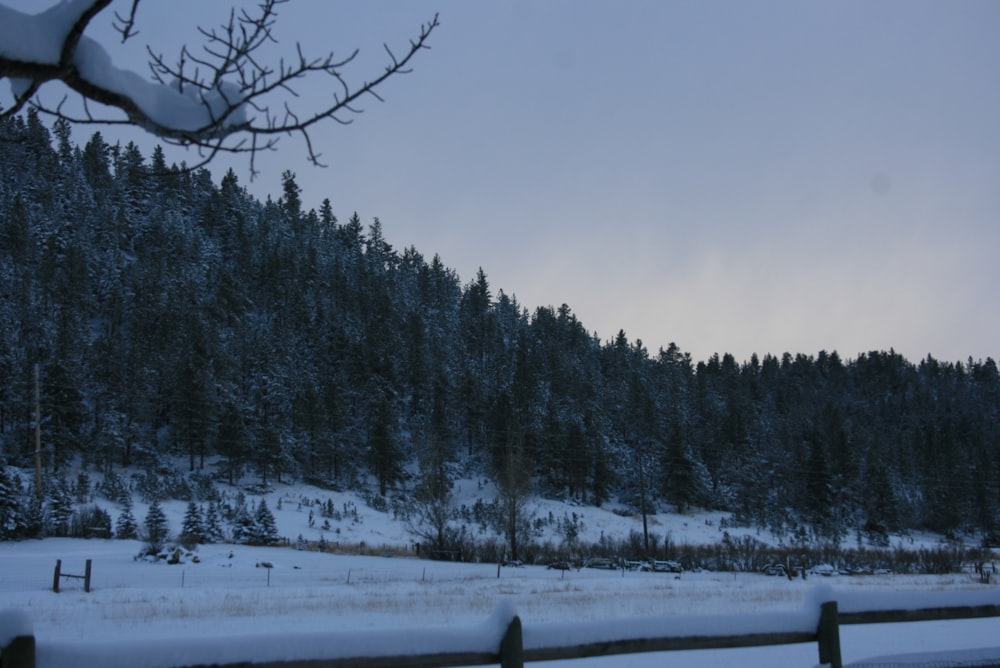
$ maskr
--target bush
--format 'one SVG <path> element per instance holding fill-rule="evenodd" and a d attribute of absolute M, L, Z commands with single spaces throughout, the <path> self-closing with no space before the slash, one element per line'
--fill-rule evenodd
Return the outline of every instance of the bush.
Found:
<path fill-rule="evenodd" d="M 112 520 L 108 512 L 95 505 L 90 505 L 79 508 L 72 517 L 69 524 L 68 536 L 76 538 L 110 538 L 112 534 Z"/>

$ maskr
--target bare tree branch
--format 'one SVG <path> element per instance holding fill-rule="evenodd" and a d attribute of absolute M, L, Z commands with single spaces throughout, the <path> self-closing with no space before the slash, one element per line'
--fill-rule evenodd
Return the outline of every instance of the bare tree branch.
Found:
<path fill-rule="evenodd" d="M 115 29 L 119 31 L 122 36 L 122 43 L 139 33 L 135 30 L 135 23 L 138 6 L 141 0 L 133 0 L 130 12 L 128 17 L 123 17 L 117 13 L 115 15 Z"/>
<path fill-rule="evenodd" d="M 0 77 L 11 81 L 15 105 L 0 111 L 0 119 L 17 113 L 27 106 L 74 123 L 138 125 L 172 145 L 195 148 L 206 163 L 220 153 L 248 153 L 252 175 L 258 151 L 274 149 L 282 135 L 301 136 L 310 162 L 322 166 L 309 132 L 319 123 L 328 120 L 349 125 L 352 115 L 362 113 L 358 103 L 365 95 L 384 101 L 377 89 L 392 76 L 409 73 L 411 59 L 428 45 L 428 39 L 439 23 L 437 15 L 421 27 L 418 35 L 398 57 L 388 45 L 383 45 L 390 61 L 379 76 L 355 86 L 349 83 L 343 71 L 359 55 L 357 50 L 337 59 L 333 51 L 321 57 L 308 57 L 296 43 L 294 59 L 271 65 L 257 58 L 262 46 L 276 42 L 272 32 L 277 20 L 277 8 L 290 0 L 262 0 L 254 12 L 231 10 L 227 21 L 214 29 L 197 28 L 205 41 L 196 54 L 182 44 L 174 65 L 147 47 L 151 79 L 144 79 L 134 72 L 115 70 L 102 47 L 84 34 L 91 22 L 112 0 L 94 0 L 75 16 L 66 34 L 54 36 L 60 41 L 58 62 L 39 62 L 18 56 L 15 49 L 0 49 Z M 65 98 L 53 108 L 38 97 L 41 84 L 60 80 L 84 100 L 83 116 L 65 112 Z M 297 87 L 319 85 L 333 87 L 332 102 L 322 108 L 303 111 L 292 108 L 287 98 L 298 98 Z M 114 28 L 121 34 L 123 43 L 137 34 L 137 13 L 141 0 L 132 0 L 128 16 L 115 14 Z M 0 7 L 10 19 L 47 25 L 48 14 L 26 15 Z M 124 119 L 91 114 L 89 100 L 124 112 Z"/>

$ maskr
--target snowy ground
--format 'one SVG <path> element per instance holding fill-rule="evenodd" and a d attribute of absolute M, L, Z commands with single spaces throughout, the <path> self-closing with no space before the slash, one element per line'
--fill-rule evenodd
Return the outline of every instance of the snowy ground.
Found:
<path fill-rule="evenodd" d="M 679 580 L 668 574 L 587 570 L 563 572 L 537 567 L 501 568 L 491 564 L 453 564 L 409 558 L 322 554 L 291 549 L 238 546 L 202 546 L 197 550 L 199 561 L 171 565 L 134 560 L 141 544 L 133 541 L 50 539 L 0 544 L 0 609 L 18 609 L 28 614 L 40 646 L 93 647 L 128 642 L 130 647 L 196 645 L 199 638 L 227 637 L 234 646 L 257 635 L 314 637 L 332 633 L 359 637 L 388 630 L 427 628 L 480 632 L 498 605 L 513 605 L 527 629 L 534 624 L 655 617 L 681 617 L 798 611 L 812 587 L 831 583 L 837 591 L 969 591 L 990 588 L 967 576 L 880 576 L 795 580 L 748 574 L 684 573 Z M 1000 646 L 997 619 L 841 628 L 844 661 L 889 654 Z M 814 644 L 787 647 L 671 653 L 670 666 L 716 666 L 733 659 L 750 666 L 813 666 L 818 660 Z M 50 591 L 55 560 L 61 558 L 64 572 L 81 573 L 87 558 L 93 559 L 93 592 L 84 594 L 81 581 L 65 581 L 61 594 Z M 663 656 L 633 655 L 572 664 L 588 666 L 662 666 Z M 50 668 L 65 665 L 52 653 Z M 140 666 L 131 656 L 128 665 Z M 258 567 L 268 561 L 274 568 Z"/>
<path fill-rule="evenodd" d="M 515 610 L 525 625 L 526 643 L 531 628 L 552 624 L 581 624 L 611 620 L 683 620 L 709 630 L 740 623 L 720 616 L 799 611 L 815 586 L 832 584 L 836 591 L 996 591 L 1000 597 L 1000 587 L 983 585 L 971 576 L 886 576 L 811 578 L 807 581 L 729 573 L 684 573 L 678 580 L 671 574 L 588 570 L 562 572 L 538 566 L 498 569 L 497 564 L 454 564 L 413 558 L 414 537 L 392 511 L 381 512 L 367 506 L 358 495 L 299 485 L 276 485 L 263 497 L 247 493 L 248 503 L 265 497 L 281 534 L 294 544 L 300 535 L 308 542 L 321 538 L 340 547 L 337 555 L 290 549 L 205 544 L 177 565 L 136 560 L 140 541 L 49 539 L 0 544 L 0 626 L 4 610 L 19 610 L 29 619 L 39 643 L 39 667 L 47 668 L 77 665 L 80 650 L 110 653 L 88 662 L 108 668 L 163 665 L 164 656 L 190 657 L 197 647 L 222 647 L 219 661 L 245 657 L 249 647 L 283 656 L 290 637 L 296 649 L 370 642 L 383 649 L 402 646 L 408 630 L 430 629 L 494 647 L 507 622 L 488 621 L 498 609 Z M 889 654 L 942 651 L 1000 646 L 998 619 L 841 628 L 844 661 Z M 678 668 L 712 666 L 736 660 L 745 666 L 814 666 L 818 649 L 809 644 L 780 647 L 670 653 L 669 664 Z M 527 510 L 536 517 L 575 517 L 580 540 L 595 543 L 602 536 L 619 539 L 641 529 L 641 519 L 617 512 L 538 499 Z M 723 512 L 652 515 L 650 531 L 677 544 L 711 544 L 721 540 Z M 664 665 L 664 655 L 634 655 L 564 663 L 595 668 Z M 53 571 L 58 558 L 65 573 L 82 573 L 86 559 L 93 559 L 93 592 L 84 594 L 81 581 L 64 579 L 61 594 L 51 592 Z M 462 480 L 455 484 L 456 503 L 470 505 L 494 494 L 486 481 Z M 174 500 L 163 504 L 173 534 L 180 529 L 186 503 Z M 324 528 L 318 505 L 329 500 L 341 516 Z M 765 542 L 776 543 L 781 539 L 748 529 L 727 529 L 732 536 L 751 534 Z M 932 536 L 893 539 L 908 546 L 935 542 Z M 116 518 L 121 508 L 99 497 L 95 502 Z M 543 539 L 558 545 L 561 537 L 551 522 Z M 148 508 L 137 501 L 133 512 L 141 524 Z M 237 490 L 220 487 L 230 498 Z"/>

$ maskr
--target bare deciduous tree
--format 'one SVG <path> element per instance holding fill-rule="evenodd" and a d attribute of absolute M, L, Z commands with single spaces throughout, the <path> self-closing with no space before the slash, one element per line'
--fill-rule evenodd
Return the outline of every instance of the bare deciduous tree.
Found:
<path fill-rule="evenodd" d="M 321 155 L 314 147 L 310 133 L 322 120 L 348 124 L 359 111 L 358 101 L 366 95 L 382 100 L 377 90 L 391 76 L 409 72 L 410 59 L 427 46 L 428 37 L 439 24 L 437 15 L 420 27 L 419 34 L 398 54 L 385 45 L 388 61 L 380 75 L 359 85 L 350 85 L 343 70 L 358 56 L 357 50 L 339 58 L 332 52 L 320 57 L 307 57 L 298 43 L 293 58 L 272 64 L 261 59 L 261 48 L 276 41 L 272 32 L 277 19 L 276 8 L 289 0 L 262 0 L 254 11 L 231 9 L 227 22 L 214 29 L 198 28 L 205 41 L 197 51 L 182 45 L 175 62 L 147 48 L 151 78 L 116 68 L 102 45 L 85 34 L 91 23 L 113 0 L 72 0 L 60 3 L 39 14 L 27 15 L 0 4 L 0 79 L 9 79 L 15 102 L 9 109 L 0 109 L 0 118 L 16 114 L 27 106 L 74 123 L 139 126 L 170 144 L 197 148 L 203 166 L 220 152 L 249 154 L 251 174 L 258 151 L 273 149 L 283 135 L 298 135 L 305 144 L 309 161 L 321 167 Z M 83 111 L 75 115 L 67 110 L 67 96 L 53 106 L 42 101 L 38 93 L 43 83 L 61 81 L 83 99 Z M 299 88 L 323 84 L 334 89 L 331 101 L 321 109 L 302 110 L 295 105 Z M 132 0 L 127 15 L 114 13 L 114 26 L 124 42 L 136 36 L 141 0 Z M 105 109 L 93 110 L 93 102 L 122 111 L 124 119 Z"/>

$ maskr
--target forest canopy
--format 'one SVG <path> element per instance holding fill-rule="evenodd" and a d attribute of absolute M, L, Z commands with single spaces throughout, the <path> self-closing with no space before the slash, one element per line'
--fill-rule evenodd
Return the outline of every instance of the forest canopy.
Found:
<path fill-rule="evenodd" d="M 34 460 L 34 370 L 39 369 L 44 467 L 56 477 L 72 459 L 107 475 L 126 466 L 155 469 L 182 458 L 188 468 L 231 481 L 302 479 L 331 488 L 367 490 L 377 495 L 409 494 L 446 504 L 450 482 L 461 475 L 490 477 L 514 504 L 527 492 L 598 506 L 613 500 L 629 507 L 725 509 L 742 522 L 802 538 L 842 538 L 857 530 L 877 537 L 908 528 L 995 535 L 1000 486 L 1000 376 L 994 360 L 908 360 L 891 350 L 866 352 L 845 360 L 837 352 L 789 353 L 737 362 L 729 353 L 696 362 L 673 343 L 653 351 L 622 332 L 605 342 L 587 330 L 568 305 L 528 308 L 490 283 L 484 270 L 465 282 L 437 255 L 391 245 L 379 219 L 335 212 L 331 201 L 306 211 L 293 173 L 283 174 L 279 197 L 262 202 L 250 196 L 231 170 L 217 182 L 209 172 L 168 166 L 160 149 L 144 157 L 135 145 L 108 144 L 99 133 L 77 146 L 65 120 L 48 129 L 34 113 L 3 119 L 0 159 L 0 454 L 9 466 L 30 468 Z"/>

